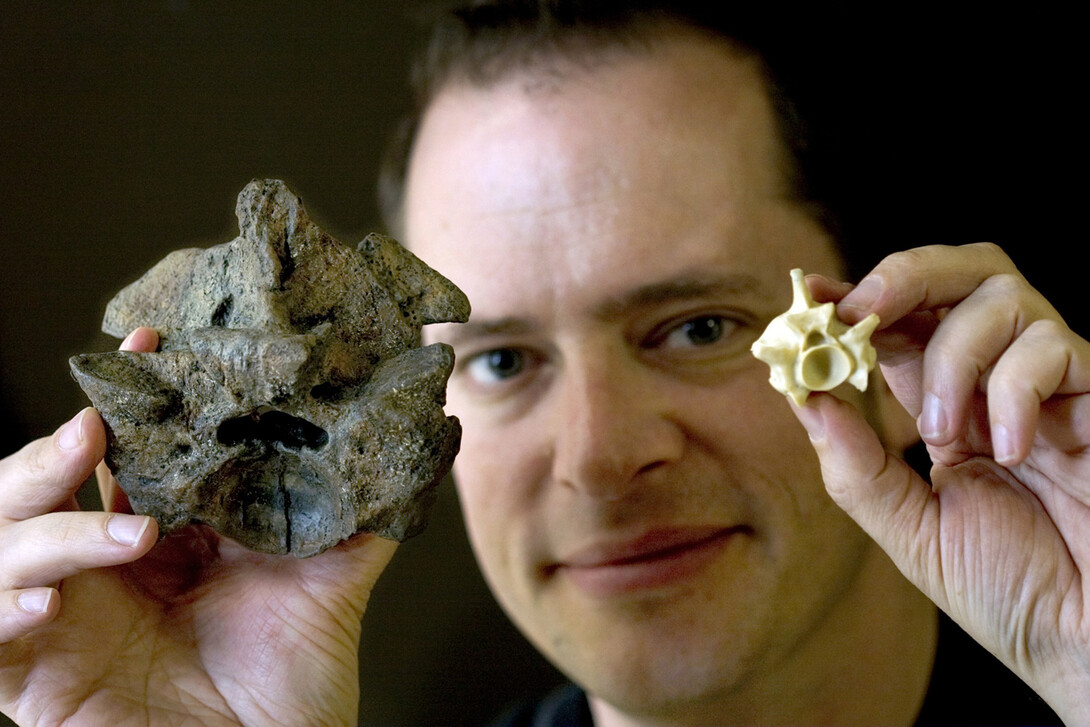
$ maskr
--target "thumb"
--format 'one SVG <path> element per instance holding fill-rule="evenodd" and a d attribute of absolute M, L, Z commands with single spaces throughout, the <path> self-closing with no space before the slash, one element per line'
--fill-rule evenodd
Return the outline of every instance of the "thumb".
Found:
<path fill-rule="evenodd" d="M 827 492 L 837 504 L 867 532 L 889 556 L 906 577 L 934 599 L 943 593 L 934 543 L 938 537 L 938 504 L 928 483 L 902 460 L 886 451 L 879 437 L 856 408 L 830 394 L 812 393 L 803 406 L 791 406 L 806 429 L 819 459 Z"/>

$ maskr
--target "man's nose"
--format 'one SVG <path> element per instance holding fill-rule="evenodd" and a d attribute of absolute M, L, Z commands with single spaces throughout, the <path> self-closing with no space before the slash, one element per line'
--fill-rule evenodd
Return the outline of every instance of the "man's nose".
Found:
<path fill-rule="evenodd" d="M 655 372 L 623 356 L 594 355 L 589 351 L 566 361 L 558 394 L 553 473 L 558 482 L 596 498 L 611 500 L 621 499 L 650 472 L 667 466 L 681 457 L 685 441 L 682 426 L 676 419 L 675 406 Z"/>

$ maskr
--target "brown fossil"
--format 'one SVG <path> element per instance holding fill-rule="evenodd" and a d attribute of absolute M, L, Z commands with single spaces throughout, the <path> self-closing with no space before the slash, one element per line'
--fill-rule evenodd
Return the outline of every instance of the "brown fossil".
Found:
<path fill-rule="evenodd" d="M 120 338 L 138 326 L 153 326 L 161 336 L 160 351 L 153 353 L 112 352 L 77 355 L 69 361 L 76 380 L 105 418 L 108 435 L 107 461 L 136 511 L 154 516 L 164 532 L 198 521 L 256 551 L 309 557 L 362 530 L 400 541 L 422 530 L 437 484 L 449 470 L 461 437 L 457 419 L 444 415 L 445 385 L 453 364 L 452 350 L 443 344 L 420 346 L 420 326 L 434 322 L 467 320 L 470 305 L 461 291 L 390 238 L 372 233 L 354 251 L 326 234 L 306 216 L 300 200 L 279 180 L 257 180 L 240 192 L 237 207 L 240 235 L 232 241 L 206 249 L 175 250 L 109 302 L 102 330 Z"/>

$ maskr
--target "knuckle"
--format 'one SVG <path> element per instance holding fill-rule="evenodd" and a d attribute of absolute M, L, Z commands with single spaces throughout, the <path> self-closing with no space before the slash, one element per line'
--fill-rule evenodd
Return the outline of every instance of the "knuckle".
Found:
<path fill-rule="evenodd" d="M 1024 392 L 1035 389 L 1030 378 L 1025 375 L 1022 362 L 1013 357 L 1004 356 L 1000 358 L 992 369 L 988 371 L 984 389 L 990 396 L 996 396 L 1008 398 L 1018 397 Z"/>
<path fill-rule="evenodd" d="M 942 246 L 930 246 L 921 248 L 915 248 L 899 251 L 891 254 L 881 261 L 874 271 L 881 275 L 888 276 L 893 280 L 901 279 L 906 272 L 919 268 L 928 256 L 937 248 Z"/>
<path fill-rule="evenodd" d="M 1035 320 L 1028 325 L 1023 335 L 1029 342 L 1044 342 L 1062 340 L 1067 339 L 1073 335 L 1071 330 L 1061 321 L 1049 318 Z"/>
<path fill-rule="evenodd" d="M 66 470 L 42 457 L 27 457 L 5 462 L 0 471 L 0 517 L 16 520 L 22 520 L 52 509 L 60 498 L 56 484 L 65 479 Z"/>
<path fill-rule="evenodd" d="M 47 478 L 54 468 L 53 453 L 50 439 L 46 438 L 31 442 L 5 460 L 5 474 L 22 479 L 39 480 Z"/>
<path fill-rule="evenodd" d="M 1048 390 L 1063 375 L 1074 335 L 1063 322 L 1051 319 L 1038 319 L 1029 324 L 1002 354 L 996 362 L 989 384 L 989 392 L 1002 396 L 1015 397 L 1029 393 L 1040 394 L 1042 385 Z"/>
<path fill-rule="evenodd" d="M 1058 312 L 1018 271 L 1007 273 L 997 273 L 987 278 L 980 286 L 981 291 L 994 301 L 997 311 L 1001 311 L 1013 321 L 1019 330 L 1027 330 L 1038 322 L 1051 321 L 1059 325 L 1060 329 L 1050 329 L 1054 332 L 1066 328 Z"/>
<path fill-rule="evenodd" d="M 44 524 L 48 524 L 48 539 L 52 548 L 70 558 L 77 559 L 102 546 L 113 546 L 113 541 L 108 536 L 106 529 L 106 514 L 98 512 L 71 511 L 52 513 L 44 517 Z"/>
<path fill-rule="evenodd" d="M 92 447 L 82 447 L 69 451 L 59 450 L 53 438 L 47 437 L 31 442 L 13 454 L 0 461 L 0 513 L 11 519 L 24 519 L 52 509 L 73 493 L 89 476 L 101 454 Z"/>
<path fill-rule="evenodd" d="M 979 242 L 962 245 L 927 245 L 894 252 L 883 259 L 876 268 L 890 275 L 903 275 L 913 270 L 928 269 L 934 264 L 949 265 L 948 261 L 960 259 L 971 258 L 977 263 L 986 262 L 985 268 L 994 270 L 996 274 L 1006 274 L 1019 275 L 1017 268 L 1004 250 L 993 242 Z"/>
<path fill-rule="evenodd" d="M 959 380 L 968 378 L 979 374 L 984 367 L 983 362 L 976 352 L 965 347 L 962 342 L 952 341 L 945 338 L 934 339 L 929 345 L 926 354 L 926 362 L 930 380 Z"/>
<path fill-rule="evenodd" d="M 997 269 L 1009 272 L 1016 272 L 1016 268 L 1012 260 L 1000 246 L 992 242 L 985 241 L 969 244 L 963 247 L 975 256 L 981 256 L 989 258 Z"/>
<path fill-rule="evenodd" d="M 0 551 L 3 555 L 0 565 L 0 589 L 40 586 L 57 581 L 84 567 L 97 562 L 103 554 L 115 549 L 107 534 L 100 514 L 90 513 L 67 512 L 49 514 L 0 527 Z"/>
<path fill-rule="evenodd" d="M 66 513 L 61 516 L 56 517 L 52 532 L 52 537 L 58 546 L 63 550 L 71 550 L 87 539 L 88 529 L 81 525 L 80 521 Z"/>
<path fill-rule="evenodd" d="M 50 498 L 44 486 L 62 472 L 50 456 L 51 448 L 48 441 L 43 442 L 40 440 L 32 443 L 0 462 L 0 510 L 9 516 L 16 516 L 12 513 L 30 513 Z"/>
<path fill-rule="evenodd" d="M 29 593 L 21 590 L 10 590 L 0 594 L 0 645 L 9 645 L 16 640 L 29 634 L 36 628 L 51 620 L 56 611 L 57 601 L 55 595 L 41 590 Z"/>
<path fill-rule="evenodd" d="M 989 276 L 981 285 L 981 289 L 992 295 L 1012 300 L 1016 302 L 1022 302 L 1035 292 L 1025 279 L 1016 272 L 1004 272 Z"/>

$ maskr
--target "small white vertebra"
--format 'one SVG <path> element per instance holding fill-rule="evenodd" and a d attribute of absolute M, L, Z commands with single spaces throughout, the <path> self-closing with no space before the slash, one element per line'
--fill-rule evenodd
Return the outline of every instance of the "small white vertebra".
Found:
<path fill-rule="evenodd" d="M 751 347 L 753 355 L 770 365 L 770 384 L 801 406 L 811 391 L 828 391 L 847 381 L 861 391 L 866 391 L 869 373 L 876 363 L 876 352 L 868 339 L 879 323 L 877 314 L 871 314 L 851 328 L 835 317 L 835 306 L 832 302 L 816 304 L 805 285 L 803 270 L 794 268 L 791 272 L 794 296 L 790 309 L 772 320 L 761 336 Z"/>

